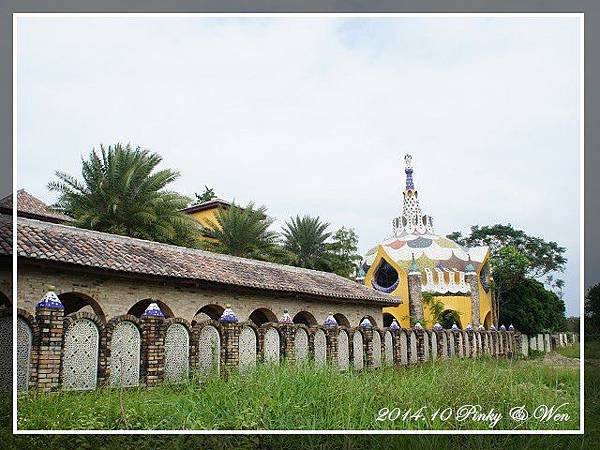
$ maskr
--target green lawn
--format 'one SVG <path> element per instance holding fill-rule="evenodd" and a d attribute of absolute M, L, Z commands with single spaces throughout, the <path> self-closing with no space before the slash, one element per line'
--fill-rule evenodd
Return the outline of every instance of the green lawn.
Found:
<path fill-rule="evenodd" d="M 20 398 L 18 425 L 23 429 L 341 429 L 489 429 L 489 420 L 476 421 L 469 415 L 463 421 L 456 415 L 462 405 L 480 405 L 482 413 L 494 412 L 503 415 L 493 429 L 576 429 L 579 425 L 579 372 L 577 368 L 547 365 L 538 360 L 509 361 L 485 358 L 477 360 L 457 359 L 398 370 L 390 368 L 356 373 L 340 373 L 333 368 L 261 366 L 248 377 L 235 375 L 226 380 L 215 376 L 203 383 L 191 382 L 180 385 L 165 385 L 150 389 L 141 388 L 125 390 L 103 389 L 92 392 L 25 396 Z M 523 405 L 531 414 L 538 405 L 558 406 L 567 403 L 559 412 L 569 414 L 565 421 L 530 419 L 524 422 L 517 422 L 509 418 L 509 409 Z M 383 408 L 388 408 L 390 416 L 381 421 L 376 420 Z"/>

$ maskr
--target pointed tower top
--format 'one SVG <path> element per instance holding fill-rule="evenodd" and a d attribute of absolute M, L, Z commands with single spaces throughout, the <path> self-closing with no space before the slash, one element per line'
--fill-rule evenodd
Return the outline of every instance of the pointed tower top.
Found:
<path fill-rule="evenodd" d="M 412 164 L 412 157 L 410 154 L 406 154 L 404 158 L 405 160 L 406 168 L 405 166 L 406 182 L 406 190 L 414 190 L 414 184 L 412 176 L 413 171 Z"/>

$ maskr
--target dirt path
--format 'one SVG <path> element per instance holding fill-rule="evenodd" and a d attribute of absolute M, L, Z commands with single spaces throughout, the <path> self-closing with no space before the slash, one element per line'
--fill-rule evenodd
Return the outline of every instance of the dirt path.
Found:
<path fill-rule="evenodd" d="M 543 361 L 544 364 L 557 367 L 579 367 L 580 362 L 578 358 L 569 358 L 554 352 L 550 352 L 545 355 Z"/>

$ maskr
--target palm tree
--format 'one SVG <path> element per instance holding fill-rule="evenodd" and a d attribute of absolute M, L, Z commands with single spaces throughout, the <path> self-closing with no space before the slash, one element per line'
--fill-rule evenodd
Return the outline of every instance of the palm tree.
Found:
<path fill-rule="evenodd" d="M 199 245 L 200 234 L 197 222 L 189 216 L 181 212 L 191 200 L 172 191 L 165 190 L 166 186 L 178 178 L 179 174 L 169 169 L 154 171 L 162 159 L 159 155 L 137 147 L 133 149 L 130 144 L 125 145 L 118 144 L 105 148 L 102 144 L 98 153 L 94 148 L 88 158 L 82 160 L 82 172 L 83 182 L 61 171 L 55 173 L 59 181 L 51 181 L 48 185 L 49 190 L 61 193 L 54 207 L 74 218 L 74 225 L 79 227 L 165 243 L 194 247 Z"/>
<path fill-rule="evenodd" d="M 270 260 L 277 252 L 277 247 L 278 234 L 268 229 L 273 224 L 273 219 L 267 216 L 265 205 L 256 209 L 252 202 L 243 208 L 233 204 L 227 209 L 219 209 L 214 220 L 207 220 L 203 230 L 206 239 L 203 243 L 204 248 L 211 251 L 249 258 L 265 260 Z"/>
<path fill-rule="evenodd" d="M 284 249 L 288 251 L 292 258 L 289 262 L 290 264 L 301 267 L 322 270 L 331 270 L 330 254 L 327 248 L 326 241 L 332 233 L 326 231 L 330 224 L 321 222 L 319 217 L 313 217 L 306 215 L 302 217 L 298 216 L 290 218 L 282 232 L 284 239 Z"/>

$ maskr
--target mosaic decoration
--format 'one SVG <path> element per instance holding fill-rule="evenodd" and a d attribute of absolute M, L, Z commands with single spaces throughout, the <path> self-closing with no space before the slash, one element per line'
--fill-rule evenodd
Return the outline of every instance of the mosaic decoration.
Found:
<path fill-rule="evenodd" d="M 453 330 L 457 330 L 459 329 L 456 323 L 453 323 L 452 327 L 450 328 Z"/>
<path fill-rule="evenodd" d="M 422 330 L 423 328 L 421 324 L 419 323 L 421 322 L 417 322 L 414 327 L 415 329 Z"/>
<path fill-rule="evenodd" d="M 264 335 L 263 346 L 263 354 L 264 362 L 269 363 L 273 363 L 278 364 L 280 355 L 280 339 L 278 331 L 275 328 L 271 327 L 267 329 Z"/>
<path fill-rule="evenodd" d="M 12 316 L 4 316 L 0 318 L 0 390 L 5 391 L 11 391 L 12 389 L 12 340 Z M 17 331 L 19 338 L 19 328 Z"/>
<path fill-rule="evenodd" d="M 506 331 L 506 328 L 504 324 L 503 323 L 500 327 L 501 332 L 502 331 Z"/>
<path fill-rule="evenodd" d="M 36 306 L 41 308 L 58 309 L 65 309 L 62 303 L 54 291 L 52 287 L 42 298 L 37 304 Z"/>
<path fill-rule="evenodd" d="M 165 379 L 169 381 L 177 381 L 187 378 L 189 367 L 189 333 L 185 326 L 179 323 L 173 323 L 167 328 L 164 345 L 165 351 L 165 362 L 164 371 Z"/>
<path fill-rule="evenodd" d="M 386 293 L 391 293 L 398 287 L 399 283 L 399 275 L 395 268 L 390 265 L 384 258 L 379 263 L 378 267 L 371 281 L 373 287 L 377 290 Z"/>
<path fill-rule="evenodd" d="M 285 310 L 283 314 L 279 320 L 279 323 L 284 324 L 293 324 L 293 320 L 287 310 Z"/>
<path fill-rule="evenodd" d="M 95 323 L 88 319 L 82 318 L 71 322 L 65 332 L 64 341 L 63 359 L 62 386 L 63 390 L 90 390 L 95 388 L 97 383 L 97 374 L 99 343 L 99 330 Z"/>
<path fill-rule="evenodd" d="M 235 323 L 239 322 L 237 317 L 234 313 L 230 305 L 226 305 L 226 307 L 219 319 L 219 322 L 224 324 L 229 323 Z"/>
<path fill-rule="evenodd" d="M 481 285 L 485 291 L 485 292 L 489 292 L 490 286 L 490 267 L 489 262 L 486 262 L 482 268 L 480 272 L 480 277 L 479 275 Z"/>
<path fill-rule="evenodd" d="M 211 325 L 206 325 L 200 330 L 198 344 L 198 371 L 205 376 L 212 372 L 219 373 L 220 365 L 220 357 L 221 341 L 219 333 L 216 327 Z"/>
<path fill-rule="evenodd" d="M 325 333 L 322 329 L 317 329 L 314 335 L 314 359 L 315 365 L 320 366 L 324 365 L 326 361 L 326 338 Z"/>
<path fill-rule="evenodd" d="M 330 312 L 325 320 L 323 324 L 326 327 L 330 327 L 337 326 L 338 324 L 332 313 Z"/>
<path fill-rule="evenodd" d="M 456 349 L 455 342 L 455 338 L 454 334 L 455 333 L 449 332 L 446 337 L 447 337 L 447 342 L 448 356 L 451 358 L 455 356 Z"/>
<path fill-rule="evenodd" d="M 468 331 L 473 331 L 473 327 L 471 323 L 469 323 L 466 327 L 465 329 Z"/>
<path fill-rule="evenodd" d="M 407 242 L 407 245 L 412 248 L 427 248 L 431 246 L 433 241 L 431 240 L 433 239 L 427 239 L 425 238 L 419 237 L 417 238 Z"/>
<path fill-rule="evenodd" d="M 243 326 L 240 333 L 239 342 L 239 366 L 240 372 L 246 372 L 252 369 L 256 366 L 257 340 L 255 331 L 250 326 Z"/>
<path fill-rule="evenodd" d="M 417 351 L 417 337 L 414 331 L 412 333 L 411 331 L 409 338 L 410 352 L 409 359 L 409 363 L 414 364 L 418 362 Z"/>
<path fill-rule="evenodd" d="M 391 286 L 387 287 L 380 286 L 376 281 L 374 277 L 371 281 L 372 285 L 373 288 L 381 292 L 386 293 L 390 293 L 394 291 L 398 287 L 399 283 L 399 279 L 396 280 Z"/>
<path fill-rule="evenodd" d="M 388 244 L 392 249 L 397 250 L 398 250 L 408 243 L 406 242 L 408 241 L 398 240 L 394 240 Z"/>
<path fill-rule="evenodd" d="M 363 338 L 361 333 L 357 331 L 353 335 L 353 365 L 355 370 L 362 370 L 364 366 L 364 355 L 363 342 Z"/>
<path fill-rule="evenodd" d="M 294 344 L 296 363 L 302 363 L 308 360 L 308 335 L 306 331 L 302 328 L 298 328 L 295 333 Z"/>
<path fill-rule="evenodd" d="M 481 323 L 478 327 L 478 331 L 483 331 L 484 329 L 484 327 Z"/>
<path fill-rule="evenodd" d="M 436 333 L 431 333 L 431 349 L 430 347 L 431 353 L 431 358 L 432 360 L 436 360 L 438 355 L 437 354 L 437 349 L 438 351 L 437 344 L 437 337 Z"/>
<path fill-rule="evenodd" d="M 391 365 L 394 363 L 394 359 L 393 338 L 392 334 L 390 331 L 386 331 L 384 335 L 385 353 L 385 358 L 384 360 L 386 365 Z"/>
<path fill-rule="evenodd" d="M 447 358 L 448 356 L 448 340 L 447 336 L 445 332 L 444 332 L 440 334 L 441 346 L 441 350 L 440 357 L 443 358 Z"/>
<path fill-rule="evenodd" d="M 142 315 L 142 317 L 153 317 L 164 318 L 165 316 L 163 312 L 161 310 L 157 303 L 150 303 L 148 307 L 147 307 Z"/>
<path fill-rule="evenodd" d="M 399 330 L 400 328 L 400 327 L 396 319 L 394 318 L 392 322 L 389 327 L 390 330 Z"/>
<path fill-rule="evenodd" d="M 380 367 L 382 363 L 382 345 L 380 333 L 374 330 L 373 335 L 372 343 L 373 347 L 373 367 Z"/>
<path fill-rule="evenodd" d="M 348 333 L 344 330 L 340 330 L 338 337 L 338 365 L 340 370 L 343 371 L 347 370 L 349 367 L 349 342 Z"/>
<path fill-rule="evenodd" d="M 491 332 L 492 331 L 496 331 L 496 327 L 492 324 L 490 327 Z"/>
<path fill-rule="evenodd" d="M 434 330 L 439 331 L 443 330 L 443 327 L 440 325 L 442 324 L 436 323 L 433 327 Z"/>
<path fill-rule="evenodd" d="M 28 390 L 30 373 L 30 369 L 32 342 L 32 331 L 28 323 L 18 316 L 17 321 L 17 390 L 20 392 Z M 12 342 L 12 324 L 9 316 L 3 322 L 2 332 L 9 331 L 8 337 L 1 333 L 0 336 L 4 342 Z M 10 380 L 12 383 L 12 374 L 9 367 L 9 372 Z M 7 323 L 9 326 L 5 327 Z"/>
<path fill-rule="evenodd" d="M 511 323 L 508 328 L 509 331 L 514 331 L 515 329 L 513 325 Z"/>
<path fill-rule="evenodd" d="M 406 334 L 402 331 L 399 335 L 400 347 L 400 360 L 401 364 L 406 365 L 408 364 L 408 342 Z"/>
<path fill-rule="evenodd" d="M 112 336 L 111 345 L 112 353 L 111 351 L 110 366 L 111 371 L 110 380 L 110 384 L 114 386 L 136 386 L 139 384 L 140 368 L 140 333 L 136 325 L 129 321 L 121 321 L 115 328 Z"/>

